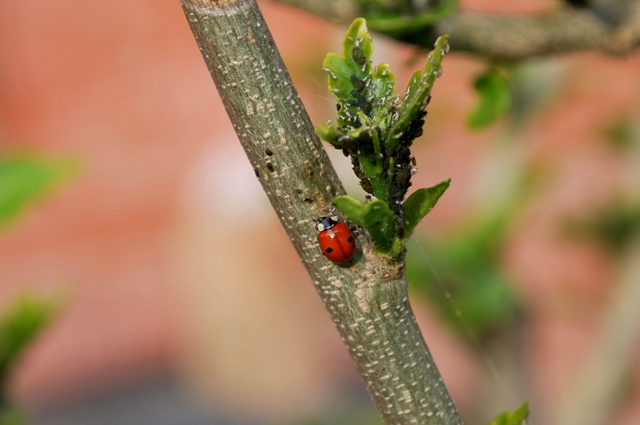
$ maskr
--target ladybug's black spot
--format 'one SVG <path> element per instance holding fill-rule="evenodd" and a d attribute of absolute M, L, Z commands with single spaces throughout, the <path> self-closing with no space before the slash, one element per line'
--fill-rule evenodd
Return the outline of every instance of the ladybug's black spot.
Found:
<path fill-rule="evenodd" d="M 351 243 L 353 242 L 353 237 L 351 236 L 349 236 L 347 240 L 350 244 Z"/>
<path fill-rule="evenodd" d="M 271 172 L 274 172 L 275 170 L 273 164 L 269 162 L 267 162 L 266 165 L 267 169 Z"/>
<path fill-rule="evenodd" d="M 267 148 L 266 150 L 265 148 L 265 152 L 268 156 L 272 156 L 273 155 L 273 151 L 271 151 L 271 150 Z"/>
<path fill-rule="evenodd" d="M 303 202 L 309 203 L 313 203 L 313 199 L 311 198 L 307 197 L 303 199 Z"/>
<path fill-rule="evenodd" d="M 329 247 L 329 248 L 326 249 L 327 254 L 328 253 L 332 253 L 333 251 L 333 249 Z"/>
<path fill-rule="evenodd" d="M 254 170 L 256 177 L 258 177 L 259 179 L 260 175 L 259 170 L 256 168 L 254 168 Z"/>

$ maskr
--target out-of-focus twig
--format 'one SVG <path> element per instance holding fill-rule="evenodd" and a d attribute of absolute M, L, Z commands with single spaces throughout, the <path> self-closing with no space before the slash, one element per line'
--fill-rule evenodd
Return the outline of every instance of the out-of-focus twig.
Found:
<path fill-rule="evenodd" d="M 616 22 L 606 19 L 594 9 L 565 7 L 544 14 L 532 15 L 487 14 L 468 12 L 457 12 L 426 26 L 413 25 L 405 32 L 385 32 L 383 25 L 378 28 L 372 23 L 369 28 L 386 34 L 397 39 L 410 42 L 422 47 L 431 47 L 435 36 L 449 33 L 451 49 L 475 54 L 494 60 L 516 61 L 534 57 L 582 51 L 594 51 L 617 55 L 631 54 L 640 47 L 640 0 L 626 0 L 624 15 Z M 346 24 L 359 15 L 370 19 L 362 5 L 367 2 L 353 0 L 276 0 L 297 7 L 334 22 Z M 408 19 L 412 17 L 398 17 Z"/>

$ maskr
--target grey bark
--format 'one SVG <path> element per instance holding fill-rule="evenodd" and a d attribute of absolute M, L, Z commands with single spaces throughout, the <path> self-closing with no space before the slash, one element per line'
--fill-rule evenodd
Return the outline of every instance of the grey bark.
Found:
<path fill-rule="evenodd" d="M 370 238 L 363 230 L 357 238 L 357 251 L 354 264 L 349 267 L 338 267 L 323 256 L 316 240 L 315 219 L 330 212 L 332 199 L 345 192 L 315 132 L 260 12 L 254 0 L 182 0 L 182 7 L 241 143 L 271 203 L 307 270 L 386 424 L 416 424 L 449 425 L 462 423 L 420 332 L 408 300 L 403 260 L 391 260 L 375 254 Z"/>

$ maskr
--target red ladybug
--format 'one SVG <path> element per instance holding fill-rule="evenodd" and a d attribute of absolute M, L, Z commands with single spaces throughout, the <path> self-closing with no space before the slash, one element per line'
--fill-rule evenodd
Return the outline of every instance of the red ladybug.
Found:
<path fill-rule="evenodd" d="M 324 255 L 332 261 L 340 265 L 348 264 L 353 257 L 355 250 L 355 242 L 353 234 L 346 225 L 335 217 L 322 217 L 318 219 L 317 229 L 320 231 L 317 238 Z"/>

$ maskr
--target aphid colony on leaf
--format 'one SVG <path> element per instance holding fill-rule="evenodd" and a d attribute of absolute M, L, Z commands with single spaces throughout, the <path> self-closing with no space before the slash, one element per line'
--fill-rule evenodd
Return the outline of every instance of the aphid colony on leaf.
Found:
<path fill-rule="evenodd" d="M 341 221 L 335 216 L 329 217 L 319 217 L 317 227 L 319 233 L 317 239 L 324 255 L 332 261 L 340 265 L 344 265 L 350 262 L 354 255 L 355 251 L 355 243 L 354 236 L 345 223 Z"/>
<path fill-rule="evenodd" d="M 345 195 L 334 198 L 333 203 L 352 223 L 367 230 L 378 253 L 398 257 L 405 248 L 405 243 L 421 219 L 430 211 L 449 184 L 448 180 L 430 188 L 419 189 L 407 198 L 412 176 L 417 172 L 415 159 L 411 151 L 413 141 L 421 136 L 432 86 L 441 74 L 441 62 L 448 49 L 447 36 L 439 37 L 423 68 L 414 73 L 403 95 L 395 92 L 395 77 L 387 64 L 372 65 L 373 45 L 364 19 L 359 18 L 353 22 L 344 39 L 341 53 L 328 53 L 323 62 L 323 69 L 327 71 L 329 89 L 338 102 L 336 126 L 329 123 L 316 127 L 316 132 L 326 141 L 350 158 L 354 171 L 369 199 L 365 204 L 355 198 Z M 339 264 L 344 264 L 353 254 L 353 248 L 328 246 L 335 241 L 326 235 L 333 235 L 339 227 L 349 231 L 343 223 L 327 221 L 324 225 L 321 218 L 322 227 L 318 239 L 326 256 Z"/>

